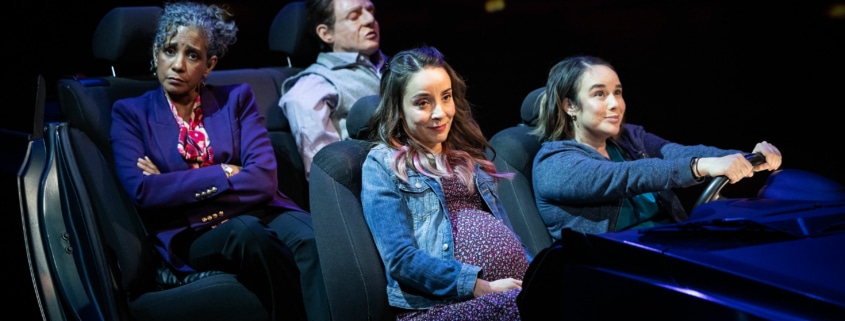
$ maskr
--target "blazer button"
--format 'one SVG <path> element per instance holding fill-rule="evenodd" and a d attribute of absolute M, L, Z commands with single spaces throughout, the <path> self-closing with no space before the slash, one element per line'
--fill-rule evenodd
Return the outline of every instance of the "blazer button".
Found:
<path fill-rule="evenodd" d="M 200 220 L 204 223 L 207 222 L 207 218 L 205 217 L 204 217 Z"/>
<path fill-rule="evenodd" d="M 223 217 L 224 215 L 224 213 L 221 209 L 218 213 L 220 217 Z"/>
<path fill-rule="evenodd" d="M 443 251 L 448 251 L 449 247 L 449 245 L 444 243 L 442 246 Z"/>
<path fill-rule="evenodd" d="M 201 194 L 200 193 L 196 193 L 195 196 L 196 199 L 200 199 L 201 198 Z"/>
<path fill-rule="evenodd" d="M 218 218 L 218 214 L 216 213 L 215 213 L 211 215 L 211 218 L 214 219 Z"/>
<path fill-rule="evenodd" d="M 215 187 L 212 187 L 211 191 L 214 193 L 215 193 L 219 190 L 218 189 L 215 185 Z"/>

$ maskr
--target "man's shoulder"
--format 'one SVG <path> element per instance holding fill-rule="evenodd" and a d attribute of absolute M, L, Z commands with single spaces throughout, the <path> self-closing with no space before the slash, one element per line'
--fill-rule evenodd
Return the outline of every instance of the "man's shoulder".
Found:
<path fill-rule="evenodd" d="M 303 70 L 296 74 L 284 80 L 282 84 L 282 93 L 283 95 L 303 79 L 309 78 L 310 82 L 329 82 L 329 79 L 320 71 L 317 70 L 324 67 L 313 67 L 317 64 L 312 64 L 312 65 Z"/>
<path fill-rule="evenodd" d="M 287 99 L 284 97 L 293 92 L 297 92 L 300 94 L 306 94 L 309 96 L 314 96 L 313 94 L 317 92 L 335 92 L 336 89 L 333 83 L 326 77 L 316 73 L 304 73 L 287 79 L 283 82 L 282 91 L 282 99 Z"/>
<path fill-rule="evenodd" d="M 332 53 L 323 52 L 318 55 L 317 60 L 306 67 L 292 76 L 289 77 L 283 81 L 283 84 L 290 84 L 286 87 L 289 87 L 296 82 L 301 78 L 310 75 L 323 76 L 319 73 L 332 69 L 326 65 L 325 57 Z"/>

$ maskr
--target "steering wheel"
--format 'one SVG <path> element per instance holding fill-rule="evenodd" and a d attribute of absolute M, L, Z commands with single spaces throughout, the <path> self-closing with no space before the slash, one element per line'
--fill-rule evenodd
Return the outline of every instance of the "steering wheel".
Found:
<path fill-rule="evenodd" d="M 721 191 L 723 188 L 729 181 L 726 176 L 718 176 L 713 178 L 709 184 L 704 190 L 693 206 L 693 209 L 702 204 L 722 198 Z M 765 162 L 765 156 L 761 153 L 751 153 L 744 156 L 754 167 Z"/>

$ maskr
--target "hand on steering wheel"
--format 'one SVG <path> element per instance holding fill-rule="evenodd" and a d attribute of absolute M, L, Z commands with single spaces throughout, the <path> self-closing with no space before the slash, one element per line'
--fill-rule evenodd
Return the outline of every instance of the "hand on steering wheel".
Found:
<path fill-rule="evenodd" d="M 721 193 L 722 188 L 730 181 L 727 176 L 723 175 L 714 177 L 707 187 L 704 190 L 693 206 L 693 209 L 701 204 L 722 198 Z M 766 157 L 760 152 L 750 153 L 744 156 L 753 166 L 757 166 L 766 162 Z"/>

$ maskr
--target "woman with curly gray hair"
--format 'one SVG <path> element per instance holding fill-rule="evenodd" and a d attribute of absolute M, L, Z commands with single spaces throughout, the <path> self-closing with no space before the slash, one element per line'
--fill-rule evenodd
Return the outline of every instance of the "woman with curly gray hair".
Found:
<path fill-rule="evenodd" d="M 158 56 L 163 47 L 177 35 L 181 29 L 192 29 L 206 39 L 206 57 L 210 64 L 209 72 L 215 63 L 227 53 L 229 45 L 234 44 L 237 40 L 238 28 L 234 22 L 232 14 L 226 10 L 215 5 L 206 5 L 199 3 L 185 1 L 183 2 L 172 2 L 165 5 L 165 12 L 160 18 L 153 43 L 153 57 L 152 66 L 156 68 Z"/>
<path fill-rule="evenodd" d="M 235 41 L 238 30 L 230 13 L 218 6 L 189 2 L 173 2 L 165 5 L 152 46 L 154 69 L 161 86 L 138 97 L 117 100 L 112 111 L 111 141 L 118 174 L 122 184 L 144 219 L 167 272 L 177 281 L 158 286 L 175 286 L 216 271 L 234 274 L 245 287 L 251 290 L 266 308 L 263 318 L 306 320 L 301 277 L 311 286 L 322 287 L 310 216 L 277 189 L 275 156 L 252 90 L 247 84 L 220 86 L 205 85 L 205 79 Z M 318 284 L 312 284 L 314 274 Z"/>

